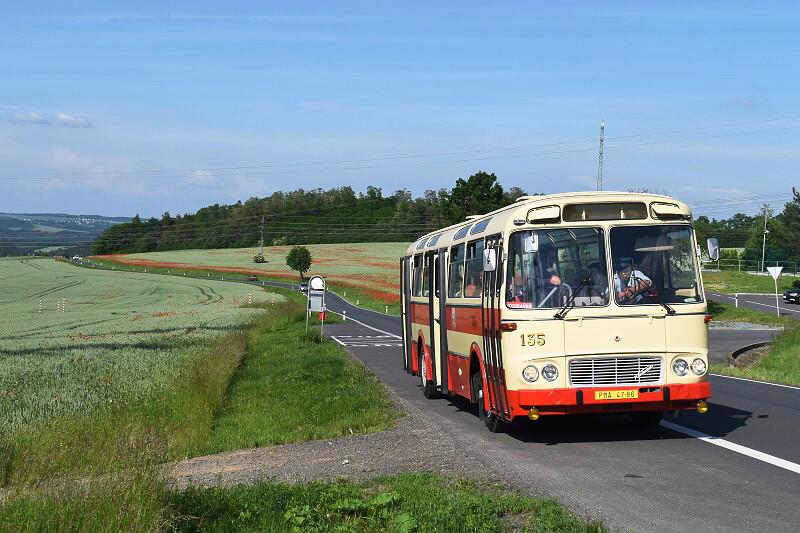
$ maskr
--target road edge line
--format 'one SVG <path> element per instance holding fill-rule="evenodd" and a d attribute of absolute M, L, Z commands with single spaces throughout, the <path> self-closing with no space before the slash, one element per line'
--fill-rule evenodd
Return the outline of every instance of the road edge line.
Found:
<path fill-rule="evenodd" d="M 709 375 L 717 377 L 721 377 L 730 379 L 739 380 L 755 383 L 780 387 L 792 389 L 796 390 L 800 390 L 800 387 L 789 385 L 769 382 L 765 381 L 739 377 L 722 374 L 709 373 Z"/>
<path fill-rule="evenodd" d="M 800 464 L 795 463 L 757 450 L 728 441 L 719 437 L 715 437 L 690 428 L 685 427 L 668 421 L 662 421 L 660 425 L 666 428 L 698 439 L 710 444 L 716 445 L 729 450 L 795 473 L 800 475 Z"/>

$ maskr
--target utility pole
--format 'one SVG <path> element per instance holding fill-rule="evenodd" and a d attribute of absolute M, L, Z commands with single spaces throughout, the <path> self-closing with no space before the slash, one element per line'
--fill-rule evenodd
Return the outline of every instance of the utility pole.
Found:
<path fill-rule="evenodd" d="M 262 214 L 261 220 L 260 239 L 259 253 L 263 258 L 264 237 L 264 226 L 265 218 Z"/>
<path fill-rule="evenodd" d="M 596 188 L 599 192 L 603 190 L 603 170 L 604 148 L 604 130 L 605 124 L 601 119 L 600 126 L 599 158 L 598 162 L 597 181 Z"/>
<path fill-rule="evenodd" d="M 762 248 L 762 256 L 761 267 L 760 271 L 764 272 L 765 268 L 765 249 L 766 237 L 768 233 L 767 226 L 767 220 L 769 211 L 766 205 L 763 207 L 764 213 L 764 226 Z"/>

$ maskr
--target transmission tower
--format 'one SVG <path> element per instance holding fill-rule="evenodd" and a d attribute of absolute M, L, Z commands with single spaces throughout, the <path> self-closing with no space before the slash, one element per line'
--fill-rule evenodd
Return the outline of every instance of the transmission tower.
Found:
<path fill-rule="evenodd" d="M 264 222 L 265 220 L 263 214 L 261 218 L 260 240 L 260 247 L 259 245 L 260 250 L 259 252 L 262 257 L 263 257 L 264 250 L 263 252 L 264 242 Z"/>
<path fill-rule="evenodd" d="M 604 148 L 604 132 L 605 124 L 602 120 L 600 123 L 600 131 L 599 154 L 598 164 L 597 179 L 596 188 L 599 192 L 603 190 L 603 170 Z"/>

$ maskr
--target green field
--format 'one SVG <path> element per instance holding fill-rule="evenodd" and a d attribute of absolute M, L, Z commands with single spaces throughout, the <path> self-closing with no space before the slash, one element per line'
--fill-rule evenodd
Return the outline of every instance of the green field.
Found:
<path fill-rule="evenodd" d="M 775 283 L 772 277 L 768 275 L 758 275 L 735 271 L 722 271 L 720 272 L 704 272 L 702 276 L 703 278 L 704 288 L 706 292 L 720 292 L 728 294 L 741 293 L 765 293 L 774 294 L 775 290 Z M 793 276 L 784 275 L 779 277 L 778 282 L 778 289 L 780 293 L 792 286 L 792 283 L 800 278 Z"/>
<path fill-rule="evenodd" d="M 353 302 L 359 300 L 360 304 L 383 312 L 388 304 L 390 312 L 398 312 L 400 283 L 399 274 L 399 259 L 407 250 L 408 243 L 347 243 L 306 245 L 312 256 L 312 266 L 305 276 L 322 275 L 326 277 L 329 287 Z M 183 250 L 134 254 L 95 256 L 91 259 L 105 263 L 143 270 L 176 273 L 214 272 L 222 275 L 243 276 L 256 273 L 260 278 L 295 282 L 299 280 L 299 274 L 288 267 L 284 262 L 290 246 L 273 246 L 263 249 L 267 263 L 255 264 L 252 257 L 258 252 L 258 248 L 195 250 Z"/>
<path fill-rule="evenodd" d="M 251 290 L 254 303 L 277 303 L 282 297 L 242 285 L 218 282 L 87 270 L 51 260 L 0 260 L 0 276 L 5 288 L 0 297 L 0 399 L 0 422 L 6 434 L 40 425 L 58 416 L 90 414 L 100 406 L 136 401 L 147 397 L 176 378 L 197 355 L 195 347 L 254 320 L 264 310 L 243 307 Z"/>

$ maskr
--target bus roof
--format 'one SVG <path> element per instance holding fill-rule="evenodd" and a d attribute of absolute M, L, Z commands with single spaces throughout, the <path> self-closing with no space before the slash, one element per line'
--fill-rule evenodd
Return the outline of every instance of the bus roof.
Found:
<path fill-rule="evenodd" d="M 571 203 L 601 203 L 624 202 L 662 202 L 677 205 L 682 211 L 691 212 L 686 204 L 670 196 L 647 193 L 642 193 L 615 191 L 581 191 L 544 195 L 524 196 L 509 205 L 482 215 L 468 215 L 465 220 L 447 227 L 442 228 L 424 235 L 414 241 L 409 247 L 407 252 L 409 255 L 430 247 L 439 247 L 453 240 L 460 230 L 472 229 L 469 234 L 474 234 L 474 229 L 483 221 L 488 221 L 500 214 L 502 219 L 507 219 L 512 212 L 522 207 L 530 208 L 539 206 L 554 205 L 562 206 Z M 427 243 L 428 239 L 437 235 L 441 236 L 432 243 Z M 464 237 L 466 233 L 456 239 Z"/>

